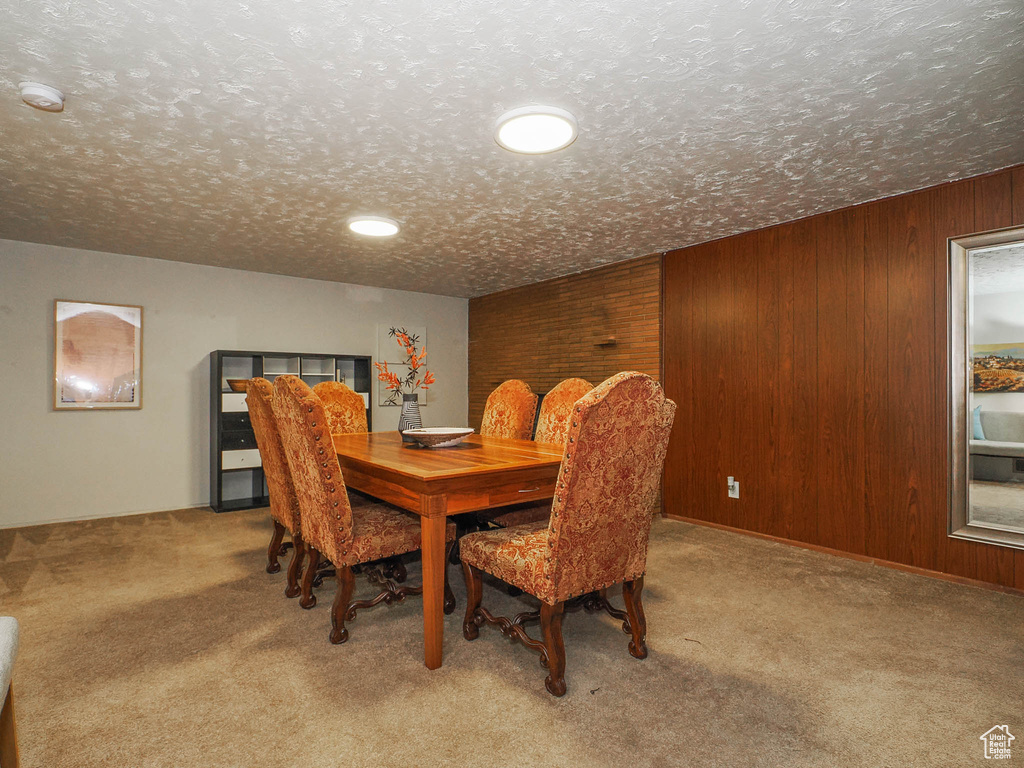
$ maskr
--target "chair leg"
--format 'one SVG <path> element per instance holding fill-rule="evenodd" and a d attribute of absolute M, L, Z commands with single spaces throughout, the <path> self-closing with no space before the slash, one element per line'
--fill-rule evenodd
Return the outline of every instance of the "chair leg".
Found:
<path fill-rule="evenodd" d="M 285 596 L 289 598 L 293 598 L 299 595 L 301 591 L 299 580 L 303 573 L 302 568 L 302 564 L 305 557 L 305 545 L 299 532 L 292 533 L 293 549 L 293 554 L 287 570 L 287 584 L 285 592 Z"/>
<path fill-rule="evenodd" d="M 6 698 L 0 711 L 0 764 L 5 768 L 19 768 L 20 761 L 17 741 L 13 699 L 13 682 L 8 688 Z"/>
<path fill-rule="evenodd" d="M 316 596 L 312 594 L 313 582 L 316 576 L 321 554 L 313 547 L 306 542 L 305 549 L 309 557 L 309 561 L 303 573 L 301 592 L 299 603 L 303 609 L 312 609 L 316 604 L 317 600 Z"/>
<path fill-rule="evenodd" d="M 272 518 L 273 524 L 273 531 L 271 540 L 268 549 L 268 563 L 266 567 L 266 572 L 271 574 L 279 572 L 281 567 L 277 557 L 280 553 L 281 545 L 285 531 L 285 527 L 277 520 Z"/>
<path fill-rule="evenodd" d="M 545 686 L 549 693 L 557 697 L 563 696 L 566 691 L 566 685 L 564 680 L 565 660 L 565 651 L 561 627 L 564 608 L 564 601 L 552 606 L 542 601 L 540 611 L 541 626 L 548 657 L 548 675 L 545 681 Z"/>
<path fill-rule="evenodd" d="M 398 556 L 384 559 L 381 563 L 381 570 L 384 576 L 398 583 L 403 583 L 407 577 L 407 571 L 405 565 Z M 353 566 L 353 573 L 358 573 L 359 571 L 357 566 Z"/>
<path fill-rule="evenodd" d="M 444 594 L 443 611 L 447 616 L 454 612 L 457 605 L 455 597 L 450 585 L 448 566 L 451 554 L 455 544 L 455 540 L 447 543 L 444 563 L 445 567 L 444 580 Z"/>
<path fill-rule="evenodd" d="M 330 642 L 334 644 L 341 644 L 347 641 L 349 637 L 349 632 L 345 626 L 345 622 L 354 587 L 354 574 L 349 566 L 337 566 L 336 571 L 338 584 L 331 615 L 332 625 L 330 636 Z"/>
<path fill-rule="evenodd" d="M 641 575 L 636 580 L 623 582 L 623 597 L 630 624 L 632 638 L 628 646 L 630 654 L 636 658 L 643 659 L 649 654 L 646 645 L 646 622 L 642 602 L 642 591 L 645 577 Z"/>
<path fill-rule="evenodd" d="M 475 612 L 480 606 L 482 598 L 482 572 L 464 561 L 462 562 L 467 594 L 467 604 L 463 627 L 463 633 L 465 638 L 470 641 L 476 639 L 479 635 L 479 627 L 475 619 Z"/>

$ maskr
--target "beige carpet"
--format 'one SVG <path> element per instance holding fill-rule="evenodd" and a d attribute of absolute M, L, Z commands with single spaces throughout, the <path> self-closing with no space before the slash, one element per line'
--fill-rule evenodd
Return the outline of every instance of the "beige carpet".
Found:
<path fill-rule="evenodd" d="M 971 481 L 970 485 L 971 523 L 990 524 L 1024 530 L 1024 483 Z"/>
<path fill-rule="evenodd" d="M 19 617 L 24 634 L 14 682 L 25 767 L 154 766 L 532 766 L 966 766 L 983 764 L 981 733 L 1004 723 L 1018 738 L 1011 764 L 1024 761 L 1024 598 L 922 577 L 670 520 L 654 525 L 646 599 L 651 657 L 641 663 L 627 655 L 627 639 L 612 620 L 574 613 L 565 620 L 568 695 L 559 701 L 545 693 L 537 656 L 486 626 L 473 644 L 461 639 L 462 579 L 453 568 L 460 611 L 446 619 L 445 667 L 432 673 L 423 667 L 419 599 L 367 612 L 351 623 L 351 642 L 338 648 L 327 641 L 329 587 L 311 612 L 282 597 L 284 575 L 263 573 L 269 519 L 261 511 L 221 514 L 196 510 L 0 531 L 0 612 Z M 513 611 L 524 603 L 485 584 L 485 604 Z"/>

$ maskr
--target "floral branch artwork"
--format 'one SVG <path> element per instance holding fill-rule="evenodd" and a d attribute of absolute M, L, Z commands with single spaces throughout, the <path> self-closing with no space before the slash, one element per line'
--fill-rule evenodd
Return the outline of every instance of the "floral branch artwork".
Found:
<path fill-rule="evenodd" d="M 375 362 L 379 380 L 390 394 L 383 402 L 384 405 L 399 405 L 404 394 L 410 394 L 418 390 L 427 391 L 436 380 L 432 372 L 425 367 L 427 351 L 425 344 L 420 348 L 420 336 L 409 332 L 404 328 L 391 327 L 388 334 L 389 338 L 394 338 L 396 342 L 404 351 L 406 358 L 400 365 L 407 368 L 408 372 L 401 376 L 390 369 L 388 362 Z"/>

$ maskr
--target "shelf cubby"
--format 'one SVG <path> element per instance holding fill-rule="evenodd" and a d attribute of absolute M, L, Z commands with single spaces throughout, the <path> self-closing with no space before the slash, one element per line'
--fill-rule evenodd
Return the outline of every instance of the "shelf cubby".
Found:
<path fill-rule="evenodd" d="M 217 350 L 211 353 L 210 363 L 211 425 L 210 450 L 210 506 L 217 512 L 266 506 L 269 499 L 258 450 L 249 417 L 244 393 L 231 392 L 226 379 L 247 379 L 261 376 L 272 382 L 279 375 L 290 374 L 299 376 L 311 386 L 324 381 L 344 379 L 346 384 L 363 394 L 367 405 L 367 427 L 372 429 L 369 402 L 371 358 L 367 356 Z"/>

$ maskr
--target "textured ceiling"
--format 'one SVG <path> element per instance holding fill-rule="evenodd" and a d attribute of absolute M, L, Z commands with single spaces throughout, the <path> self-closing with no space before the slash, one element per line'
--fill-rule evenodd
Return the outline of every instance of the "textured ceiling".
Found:
<path fill-rule="evenodd" d="M 975 295 L 997 294 L 1001 293 L 1024 292 L 1024 242 L 984 249 L 978 249 L 970 251 L 971 289 Z"/>
<path fill-rule="evenodd" d="M 0 29 L 0 237 L 168 259 L 461 296 L 472 296 L 715 238 L 1024 161 L 1024 4 L 1018 0 L 919 0 L 773 1 L 531 0 L 519 3 L 484 0 L 251 0 L 213 3 L 194 0 L 14 0 L 5 4 Z M 544 102 L 573 111 L 580 124 L 580 138 L 564 152 L 538 157 L 511 155 L 492 142 L 493 122 L 504 110 Z M 344 219 L 358 212 L 392 216 L 405 225 L 399 237 L 383 241 L 361 239 L 345 230 Z M 22 105 L 16 87 L 21 79 L 50 83 L 68 95 L 64 113 L 47 114 Z"/>

